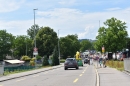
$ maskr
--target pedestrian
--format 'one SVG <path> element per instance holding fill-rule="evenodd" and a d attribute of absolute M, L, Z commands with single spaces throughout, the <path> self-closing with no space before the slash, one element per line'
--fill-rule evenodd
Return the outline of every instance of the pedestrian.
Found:
<path fill-rule="evenodd" d="M 106 65 L 106 54 L 103 59 L 103 66 L 105 69 Z"/>
<path fill-rule="evenodd" d="M 102 57 L 98 59 L 100 60 L 99 61 L 100 67 L 102 67 L 102 63 L 103 59 Z"/>

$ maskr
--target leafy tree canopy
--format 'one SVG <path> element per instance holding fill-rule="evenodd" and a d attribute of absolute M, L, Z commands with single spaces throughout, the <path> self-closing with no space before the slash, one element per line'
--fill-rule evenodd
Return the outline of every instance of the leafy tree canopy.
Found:
<path fill-rule="evenodd" d="M 81 40 L 80 47 L 81 45 L 80 49 L 82 52 L 86 50 L 88 50 L 92 49 L 92 43 L 88 40 L 83 40 L 82 42 Z"/>
<path fill-rule="evenodd" d="M 0 30 L 0 58 L 1 60 L 6 58 L 5 57 L 8 53 L 8 55 L 11 54 L 11 48 L 13 43 L 14 37 L 12 34 L 6 32 L 6 30 Z"/>
<path fill-rule="evenodd" d="M 125 46 L 126 48 L 126 39 L 128 35 L 127 30 L 126 32 L 126 27 L 127 29 L 126 23 L 116 19 L 117 18 L 110 18 L 112 19 L 108 19 L 105 23 L 104 21 L 104 25 L 107 27 L 100 27 L 98 31 L 98 36 L 96 38 L 97 40 L 95 44 L 95 48 L 99 51 L 101 51 L 102 47 L 103 46 L 104 46 L 106 51 L 114 52 L 122 50 Z"/>
<path fill-rule="evenodd" d="M 52 28 L 48 27 L 41 27 L 36 36 L 36 39 L 38 50 L 39 55 L 42 56 L 47 55 L 47 57 L 48 59 L 50 54 L 51 55 L 54 49 L 57 44 L 58 40 L 57 34 Z"/>
<path fill-rule="evenodd" d="M 69 56 L 74 57 L 75 54 L 78 50 L 79 52 L 80 46 L 80 42 L 78 40 L 78 36 L 76 35 L 68 35 L 65 37 L 61 37 L 60 40 L 60 50 L 62 50 L 61 53 L 63 56 L 63 58 L 67 58 Z"/>
<path fill-rule="evenodd" d="M 33 53 L 33 48 L 31 44 L 32 44 L 32 40 L 27 36 L 23 35 L 19 35 L 21 36 L 17 36 L 15 39 L 14 44 L 14 56 L 18 56 L 19 57 L 27 54 L 27 55 L 31 56 Z M 26 51 L 27 49 L 27 53 Z"/>
<path fill-rule="evenodd" d="M 35 25 L 32 25 L 31 28 L 30 27 L 27 31 L 28 36 L 29 35 L 32 40 L 33 40 L 36 35 L 38 32 L 40 28 L 39 27 L 36 23 Z M 35 33 L 34 35 L 34 31 L 35 29 Z"/>

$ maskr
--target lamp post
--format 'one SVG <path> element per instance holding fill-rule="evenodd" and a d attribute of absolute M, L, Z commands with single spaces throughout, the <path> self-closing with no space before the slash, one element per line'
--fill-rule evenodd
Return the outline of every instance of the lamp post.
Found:
<path fill-rule="evenodd" d="M 59 28 L 58 30 L 58 45 L 59 57 L 59 65 L 60 63 L 60 51 L 59 40 Z"/>
<path fill-rule="evenodd" d="M 26 40 L 26 57 L 27 55 L 27 38 Z"/>
<path fill-rule="evenodd" d="M 34 37 L 35 47 L 36 49 L 36 39 L 35 34 L 36 36 L 35 25 L 35 10 L 39 10 L 37 9 L 33 9 L 34 11 Z"/>
<path fill-rule="evenodd" d="M 36 37 L 35 25 L 35 10 L 39 10 L 37 9 L 33 9 L 34 11 L 34 38 L 35 48 L 33 49 L 36 49 L 36 38 L 35 35 Z M 35 69 L 36 67 L 37 59 L 36 58 L 36 54 L 34 54 L 35 56 Z M 38 54 L 37 50 L 33 53 L 37 52 L 37 54 Z"/>

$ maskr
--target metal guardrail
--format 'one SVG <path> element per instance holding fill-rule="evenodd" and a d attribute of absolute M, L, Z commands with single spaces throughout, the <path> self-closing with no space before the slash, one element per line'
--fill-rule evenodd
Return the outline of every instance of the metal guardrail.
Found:
<path fill-rule="evenodd" d="M 130 72 L 130 58 L 124 58 L 124 70 Z"/>

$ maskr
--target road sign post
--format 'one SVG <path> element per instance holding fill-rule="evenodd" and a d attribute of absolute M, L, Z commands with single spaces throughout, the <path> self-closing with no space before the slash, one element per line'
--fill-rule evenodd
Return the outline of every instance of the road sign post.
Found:
<path fill-rule="evenodd" d="M 36 68 L 37 58 L 36 60 L 36 55 L 38 55 L 38 48 L 34 47 L 33 52 L 34 57 L 35 55 L 35 66 Z"/>
<path fill-rule="evenodd" d="M 102 48 L 102 53 L 106 52 L 105 51 L 104 45 Z"/>
<path fill-rule="evenodd" d="M 35 47 L 33 50 L 33 55 L 36 55 L 34 56 L 38 55 L 38 48 Z"/>

